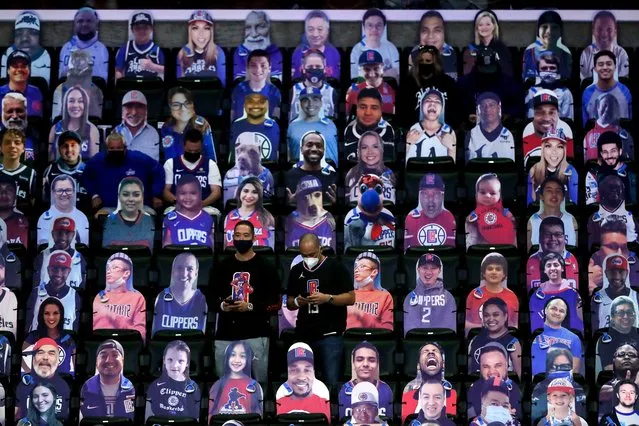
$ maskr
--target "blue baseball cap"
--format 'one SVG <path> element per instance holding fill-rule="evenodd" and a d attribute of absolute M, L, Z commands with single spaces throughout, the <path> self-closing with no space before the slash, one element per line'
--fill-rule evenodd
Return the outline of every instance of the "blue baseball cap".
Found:
<path fill-rule="evenodd" d="M 358 65 L 376 64 L 383 64 L 384 62 L 382 57 L 380 53 L 374 50 L 366 50 L 360 55 Z"/>

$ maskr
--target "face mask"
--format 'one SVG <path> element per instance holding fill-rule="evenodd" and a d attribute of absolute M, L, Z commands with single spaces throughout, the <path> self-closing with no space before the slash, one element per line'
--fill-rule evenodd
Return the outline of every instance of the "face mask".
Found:
<path fill-rule="evenodd" d="M 321 69 L 313 68 L 311 69 L 306 69 L 305 72 L 305 77 L 311 84 L 316 85 L 323 81 L 325 77 L 325 73 L 324 69 Z"/>
<path fill-rule="evenodd" d="M 317 265 L 319 261 L 319 259 L 314 257 L 304 257 L 303 260 L 306 265 L 309 269 L 311 269 Z"/>
<path fill-rule="evenodd" d="M 253 245 L 253 241 L 251 240 L 239 240 L 233 239 L 233 244 L 236 249 L 238 253 L 243 254 L 247 253 L 251 248 Z"/>
<path fill-rule="evenodd" d="M 435 68 L 434 64 L 429 64 L 420 63 L 418 66 L 419 74 L 424 75 L 429 75 L 433 73 Z"/>
<path fill-rule="evenodd" d="M 551 83 L 557 81 L 559 78 L 559 74 L 556 72 L 546 71 L 542 71 L 538 73 L 540 78 L 544 83 Z"/>
<path fill-rule="evenodd" d="M 201 153 L 186 152 L 185 151 L 183 155 L 185 160 L 189 162 L 194 163 L 201 157 Z"/>
<path fill-rule="evenodd" d="M 484 417 L 484 421 L 487 423 L 497 422 L 505 425 L 512 421 L 512 418 L 509 410 L 503 407 L 497 406 L 491 406 L 486 407 L 486 414 Z"/>
<path fill-rule="evenodd" d="M 107 161 L 113 162 L 115 163 L 119 163 L 123 161 L 125 157 L 125 151 L 108 151 L 106 155 Z"/>
<path fill-rule="evenodd" d="M 373 278 L 369 276 L 363 280 L 358 282 L 359 281 L 355 281 L 355 289 L 361 288 L 366 286 L 374 282 L 374 280 Z"/>

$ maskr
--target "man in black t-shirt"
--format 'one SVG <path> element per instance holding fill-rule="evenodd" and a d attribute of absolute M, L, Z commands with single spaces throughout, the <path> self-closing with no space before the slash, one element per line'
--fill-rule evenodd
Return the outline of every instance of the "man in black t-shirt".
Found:
<path fill-rule="evenodd" d="M 343 335 L 346 325 L 347 306 L 355 304 L 355 296 L 351 280 L 344 266 L 334 258 L 329 258 L 323 255 L 318 237 L 313 234 L 306 234 L 300 238 L 299 250 L 304 261 L 292 267 L 289 274 L 287 293 L 287 306 L 289 310 L 299 310 L 295 331 L 298 339 L 308 343 L 321 361 L 321 370 L 325 384 L 330 387 L 335 386 L 340 375 L 343 358 Z"/>
<path fill-rule="evenodd" d="M 224 371 L 225 349 L 232 341 L 243 340 L 252 348 L 255 355 L 253 366 L 255 379 L 262 383 L 267 382 L 270 326 L 270 315 L 276 315 L 281 305 L 279 281 L 274 268 L 268 266 L 261 256 L 253 252 L 254 234 L 254 226 L 250 221 L 241 220 L 234 226 L 233 243 L 237 252 L 221 263 L 220 267 L 216 274 L 218 278 L 214 287 L 214 307 L 218 313 L 215 340 L 215 357 L 218 377 L 223 377 Z"/>

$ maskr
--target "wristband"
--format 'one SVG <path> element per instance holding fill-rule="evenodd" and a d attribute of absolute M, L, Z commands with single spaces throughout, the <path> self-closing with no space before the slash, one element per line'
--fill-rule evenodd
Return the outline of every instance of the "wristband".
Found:
<path fill-rule="evenodd" d="M 248 303 L 247 305 L 248 311 L 253 311 L 254 308 L 252 303 Z"/>
<path fill-rule="evenodd" d="M 300 309 L 300 304 L 299 306 L 297 299 L 299 296 L 298 296 L 294 298 L 294 303 L 298 309 L 299 307 Z"/>
<path fill-rule="evenodd" d="M 220 305 L 220 309 L 224 312 L 226 312 L 224 309 L 223 304 L 224 306 L 224 301 L 222 301 Z"/>

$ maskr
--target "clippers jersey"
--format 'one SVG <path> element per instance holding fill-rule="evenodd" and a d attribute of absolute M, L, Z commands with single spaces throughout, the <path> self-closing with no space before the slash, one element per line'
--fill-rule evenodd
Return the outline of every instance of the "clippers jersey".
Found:
<path fill-rule="evenodd" d="M 36 173 L 34 169 L 26 165 L 22 164 L 19 167 L 13 170 L 9 170 L 0 165 L 0 172 L 14 180 L 17 186 L 16 199 L 17 206 L 21 205 L 30 204 L 30 199 L 36 195 L 35 189 Z"/>
<path fill-rule="evenodd" d="M 334 219 L 330 213 L 326 212 L 323 219 L 314 225 L 308 226 L 299 221 L 300 216 L 297 211 L 293 211 L 288 217 L 285 226 L 285 231 L 286 235 L 285 244 L 285 248 L 294 247 L 299 247 L 299 241 L 304 234 L 311 233 L 316 235 L 319 238 L 321 247 L 331 247 L 334 251 L 336 247 Z M 333 224 L 331 224 L 331 219 L 333 219 Z"/>
<path fill-rule="evenodd" d="M 125 77 L 159 77 L 156 72 L 143 69 L 140 64 L 140 59 L 149 59 L 155 64 L 164 65 L 164 58 L 161 50 L 158 45 L 151 41 L 145 49 L 140 49 L 133 40 L 129 40 L 124 46 L 120 47 L 116 55 L 116 68 L 123 73 Z"/>
<path fill-rule="evenodd" d="M 175 300 L 169 288 L 167 288 L 156 297 L 154 308 L 154 313 L 152 329 L 152 335 L 161 330 L 199 330 L 204 334 L 206 330 L 206 321 L 208 309 L 206 300 L 202 292 L 197 288 L 192 297 L 186 303 L 182 304 Z"/>
<path fill-rule="evenodd" d="M 14 293 L 9 289 L 2 286 L 0 289 L 0 331 L 4 331 L 13 334 L 15 340 L 17 336 L 16 334 L 17 330 L 17 299 Z"/>
<path fill-rule="evenodd" d="M 195 167 L 191 168 L 184 163 L 182 155 L 181 155 L 172 159 L 172 165 L 173 183 L 170 191 L 175 195 L 177 182 L 181 179 L 183 175 L 189 174 L 195 176 L 200 183 L 202 190 L 202 194 L 201 196 L 202 200 L 206 199 L 211 193 L 210 185 L 216 183 L 212 182 L 209 182 L 209 165 L 210 167 L 209 159 L 204 156 L 201 156 Z"/>
<path fill-rule="evenodd" d="M 194 218 L 190 218 L 177 211 L 172 211 L 165 216 L 163 223 L 163 232 L 165 237 L 168 235 L 170 239 L 170 244 L 177 245 L 190 245 L 205 246 L 213 248 L 213 243 L 212 239 L 214 231 L 214 222 L 211 216 L 201 210 Z"/>
<path fill-rule="evenodd" d="M 225 218 L 224 225 L 224 246 L 229 247 L 233 246 L 233 234 L 235 226 L 237 223 L 243 220 L 247 220 L 253 224 L 254 228 L 254 246 L 270 247 L 273 248 L 274 238 L 274 229 L 260 222 L 259 216 L 257 211 L 253 211 L 248 217 L 242 217 L 237 208 L 228 214 Z"/>
<path fill-rule="evenodd" d="M 27 217 L 23 214 L 15 209 L 13 209 L 10 216 L 4 220 L 7 228 L 7 243 L 12 244 L 20 244 L 27 248 L 28 248 L 29 236 L 29 223 Z"/>

